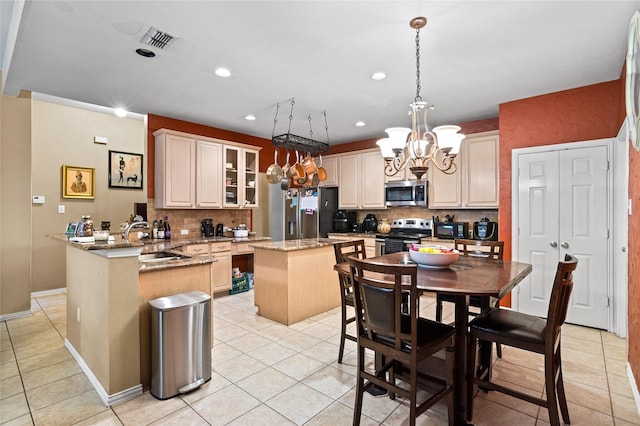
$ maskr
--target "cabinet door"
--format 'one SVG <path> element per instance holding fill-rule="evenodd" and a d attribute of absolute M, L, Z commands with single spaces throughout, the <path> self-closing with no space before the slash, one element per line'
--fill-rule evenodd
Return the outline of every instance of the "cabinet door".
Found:
<path fill-rule="evenodd" d="M 442 172 L 432 165 L 428 169 L 428 188 L 429 196 L 428 203 L 430 209 L 439 208 L 443 208 L 462 207 L 462 183 L 461 158 L 462 154 L 459 154 L 455 161 L 458 168 L 456 172 L 452 174 L 447 174 Z"/>
<path fill-rule="evenodd" d="M 242 186 L 240 182 L 240 178 L 244 181 L 244 174 L 239 172 L 241 157 L 240 149 L 235 147 L 224 146 L 224 157 L 223 161 L 225 166 L 225 176 L 223 200 L 223 207 L 240 207 L 240 200 L 239 196 L 242 195 L 239 190 Z"/>
<path fill-rule="evenodd" d="M 241 179 L 243 185 L 242 187 L 244 195 L 242 199 L 245 207 L 258 207 L 258 188 L 257 184 L 259 160 L 258 151 L 243 149 L 243 179 Z"/>
<path fill-rule="evenodd" d="M 158 199 L 155 204 L 161 208 L 195 208 L 195 139 L 165 134 L 158 138 L 156 164 L 156 180 L 162 187 L 156 186 Z"/>
<path fill-rule="evenodd" d="M 491 135 L 467 138 L 464 142 L 463 168 L 466 207 L 492 207 L 497 208 L 499 203 L 498 182 L 498 154 L 499 146 L 497 133 Z"/>
<path fill-rule="evenodd" d="M 360 189 L 360 166 L 359 155 L 356 154 L 352 155 L 347 155 L 338 157 L 339 204 L 339 209 L 355 209 L 359 208 L 358 194 Z"/>
<path fill-rule="evenodd" d="M 218 208 L 222 207 L 221 163 L 222 163 L 221 145 L 216 143 L 201 141 L 196 141 L 196 156 L 197 160 L 196 179 L 196 204 L 198 208 Z"/>
<path fill-rule="evenodd" d="M 338 157 L 323 157 L 322 162 L 322 166 L 325 170 L 327 175 L 327 179 L 323 182 L 322 181 L 322 186 L 328 187 L 329 186 L 339 186 L 338 175 Z"/>
<path fill-rule="evenodd" d="M 190 255 L 209 255 L 209 245 L 210 244 L 207 243 L 203 244 L 191 244 L 187 246 L 184 248 L 184 252 Z"/>
<path fill-rule="evenodd" d="M 232 279 L 232 265 L 231 252 L 219 252 L 212 255 L 218 260 L 212 263 L 211 274 L 212 292 L 226 291 L 231 289 Z"/>
<path fill-rule="evenodd" d="M 385 208 L 385 201 L 384 186 L 385 182 L 384 167 L 384 160 L 378 151 L 360 154 L 361 172 L 360 178 L 361 184 L 361 197 L 360 208 Z"/>

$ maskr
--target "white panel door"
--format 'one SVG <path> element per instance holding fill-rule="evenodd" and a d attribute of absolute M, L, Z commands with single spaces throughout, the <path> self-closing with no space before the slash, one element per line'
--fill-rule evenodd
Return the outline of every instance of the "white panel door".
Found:
<path fill-rule="evenodd" d="M 608 231 L 607 226 L 608 150 L 606 145 L 518 155 L 519 176 L 518 181 L 519 194 L 518 199 L 518 260 L 533 264 L 532 274 L 518 287 L 518 311 L 546 317 L 551 288 L 558 262 L 569 252 L 578 258 L 578 267 L 574 275 L 574 286 L 566 322 L 604 329 L 608 328 L 609 308 L 608 304 L 609 274 Z"/>

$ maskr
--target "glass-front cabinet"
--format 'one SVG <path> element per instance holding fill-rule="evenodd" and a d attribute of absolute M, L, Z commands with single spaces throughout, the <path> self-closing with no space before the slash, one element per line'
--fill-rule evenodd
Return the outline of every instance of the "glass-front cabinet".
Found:
<path fill-rule="evenodd" d="M 249 149 L 232 146 L 225 146 L 224 149 L 225 190 L 223 207 L 258 207 L 257 181 L 258 173 L 258 151 Z"/>

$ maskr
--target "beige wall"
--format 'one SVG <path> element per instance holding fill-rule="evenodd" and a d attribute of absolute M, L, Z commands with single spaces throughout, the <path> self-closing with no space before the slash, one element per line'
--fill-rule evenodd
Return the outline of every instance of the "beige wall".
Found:
<path fill-rule="evenodd" d="M 146 202 L 147 170 L 144 170 L 143 190 L 108 189 L 108 150 L 145 154 L 146 138 L 146 123 L 136 119 L 119 118 L 113 115 L 39 101 L 32 101 L 32 188 L 31 195 L 45 195 L 45 204 L 32 204 L 32 261 L 31 291 L 34 292 L 66 287 L 64 244 L 45 238 L 47 234 L 64 232 L 67 221 L 78 221 L 82 215 L 89 214 L 98 228 L 101 221 L 111 221 L 111 231 L 118 230 L 118 224 L 128 219 L 135 202 Z M 95 168 L 95 200 L 63 199 L 61 195 L 61 165 L 68 165 Z M 94 136 L 108 137 L 107 145 L 93 143 Z M 65 205 L 65 214 L 57 213 L 59 205 Z"/>
<path fill-rule="evenodd" d="M 30 244 L 31 216 L 30 190 L 31 182 L 31 154 L 30 133 L 31 105 L 30 94 L 18 97 L 0 96 L 0 315 L 28 311 L 30 307 L 30 275 L 31 249 Z"/>

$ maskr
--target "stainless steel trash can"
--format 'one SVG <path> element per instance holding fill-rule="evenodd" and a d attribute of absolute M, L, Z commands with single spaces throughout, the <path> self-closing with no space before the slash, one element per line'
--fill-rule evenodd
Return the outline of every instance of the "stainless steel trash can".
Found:
<path fill-rule="evenodd" d="M 211 379 L 211 297 L 205 293 L 197 291 L 159 298 L 149 301 L 151 309 L 151 365 L 152 369 L 151 386 L 150 394 L 159 399 L 167 399 L 197 388 Z"/>

